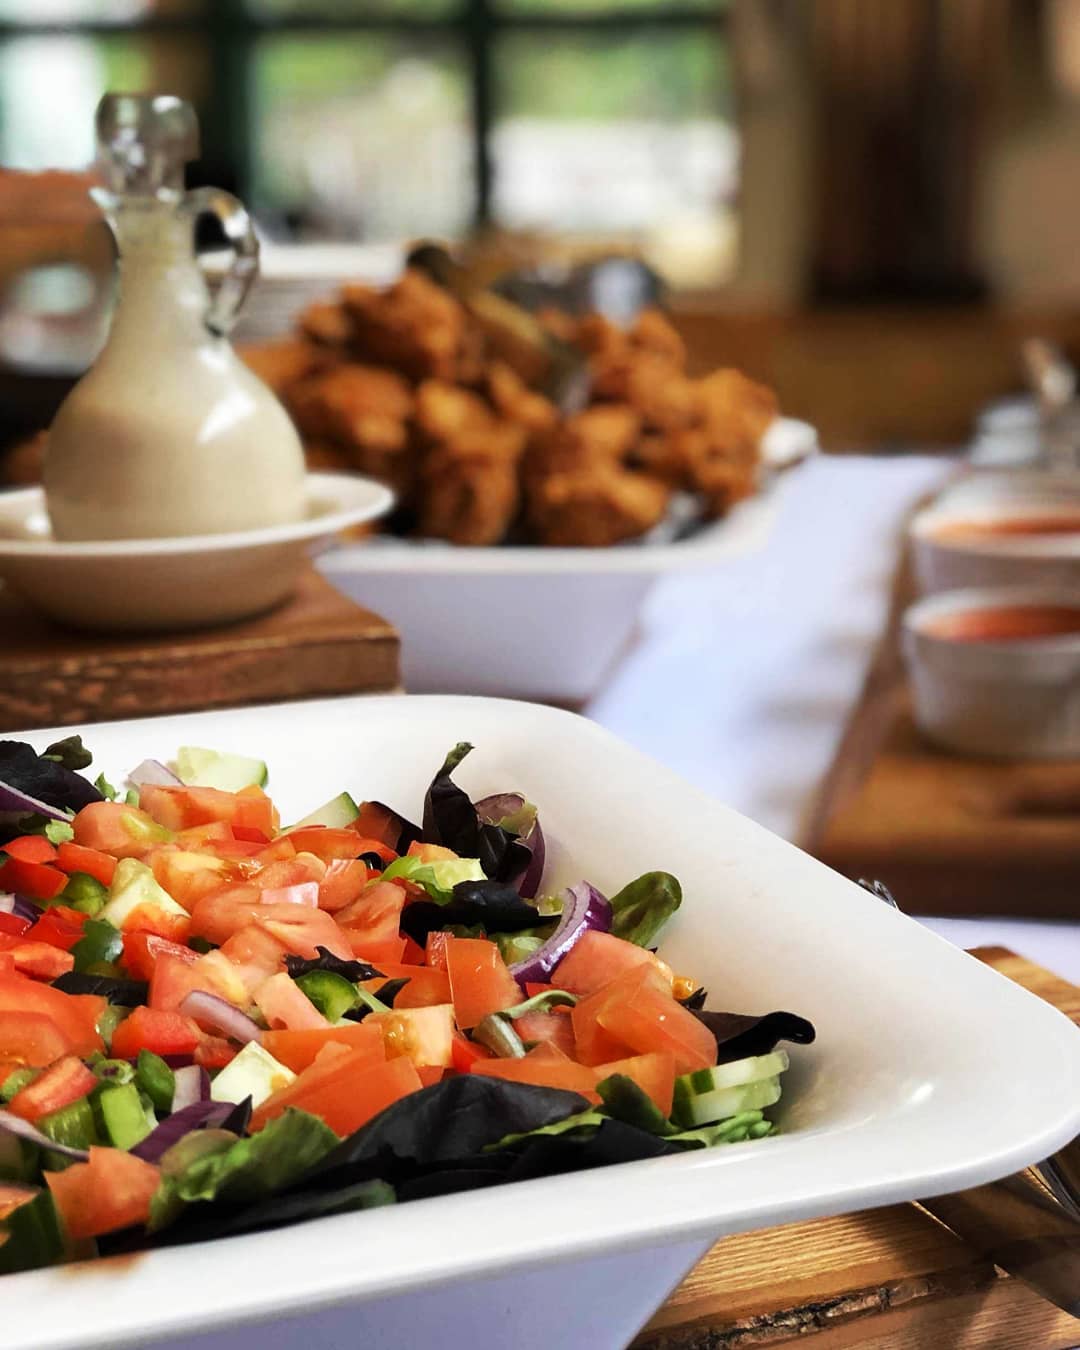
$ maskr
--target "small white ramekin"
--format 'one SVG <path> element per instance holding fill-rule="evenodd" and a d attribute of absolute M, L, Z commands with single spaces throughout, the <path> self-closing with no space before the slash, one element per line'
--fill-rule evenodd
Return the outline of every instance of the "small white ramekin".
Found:
<path fill-rule="evenodd" d="M 1080 758 L 1080 634 L 1003 641 L 970 641 L 936 635 L 930 630 L 933 620 L 947 614 L 1026 604 L 1080 607 L 1080 588 L 971 588 L 927 597 L 908 608 L 903 619 L 903 646 L 911 681 L 916 724 L 928 739 L 946 748 L 967 754 L 1013 758 Z"/>
<path fill-rule="evenodd" d="M 951 525 L 1021 519 L 1045 515 L 1074 514 L 1080 522 L 1080 475 L 1038 479 L 1033 475 L 980 475 L 960 482 L 912 519 L 909 534 L 916 575 L 921 591 L 931 593 L 967 588 L 1019 585 L 1069 589 L 1080 597 L 1080 534 L 1008 534 L 949 538 L 940 532 Z"/>

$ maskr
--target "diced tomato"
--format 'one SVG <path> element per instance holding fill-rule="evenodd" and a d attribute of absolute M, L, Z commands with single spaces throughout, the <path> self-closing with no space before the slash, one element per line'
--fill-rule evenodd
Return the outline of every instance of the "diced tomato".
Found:
<path fill-rule="evenodd" d="M 416 1066 L 417 1074 L 423 1087 L 431 1086 L 441 1081 L 446 1072 L 445 1067 L 429 1065 Z"/>
<path fill-rule="evenodd" d="M 264 912 L 256 915 L 255 922 L 282 943 L 288 951 L 308 959 L 318 956 L 317 948 L 322 946 L 337 956 L 350 960 L 355 952 L 342 930 L 335 924 L 332 917 L 319 910 L 295 905 L 264 906 Z"/>
<path fill-rule="evenodd" d="M 220 952 L 209 953 L 192 961 L 162 951 L 157 957 L 152 971 L 147 1002 L 150 1008 L 165 1012 L 177 1011 L 189 993 L 199 991 L 210 993 L 238 1006 L 247 1003 L 249 992 L 240 974 Z"/>
<path fill-rule="evenodd" d="M 200 1030 L 193 1020 L 177 1012 L 138 1006 L 116 1028 L 112 1036 L 111 1053 L 116 1058 L 135 1059 L 142 1048 L 160 1055 L 188 1055 L 194 1052 L 201 1040 Z"/>
<path fill-rule="evenodd" d="M 0 891 L 15 892 L 37 900 L 51 900 L 62 891 L 67 882 L 67 876 L 55 867 L 48 864 L 9 858 L 0 868 Z"/>
<path fill-rule="evenodd" d="M 28 1016 L 39 1014 L 52 1021 L 68 1043 L 64 1049 L 81 1057 L 103 1050 L 103 1042 L 96 1025 L 106 1006 L 106 999 L 96 995 L 68 995 L 59 990 L 16 973 L 0 975 L 0 1012 Z M 21 1058 L 19 1054 L 11 1054 L 6 1050 L 4 1041 L 0 1040 L 0 1057 Z"/>
<path fill-rule="evenodd" d="M 171 841 L 171 832 L 159 824 L 145 811 L 123 802 L 92 802 L 79 811 L 72 822 L 75 844 L 110 855 L 115 859 L 130 857 L 140 857 L 155 845 Z"/>
<path fill-rule="evenodd" d="M 198 954 L 185 945 L 172 942 L 155 934 L 142 931 L 124 932 L 122 964 L 133 977 L 146 981 L 151 981 L 159 955 L 168 955 L 188 964 L 193 964 L 198 958 Z"/>
<path fill-rule="evenodd" d="M 261 1044 L 266 1051 L 282 1064 L 299 1074 L 309 1067 L 326 1044 L 339 1043 L 354 1051 L 366 1051 L 374 1061 L 385 1060 L 382 1028 L 369 1024 L 369 1018 L 361 1023 L 351 1023 L 341 1026 L 329 1025 L 322 1029 L 302 1030 L 271 1030 L 264 1033 Z"/>
<path fill-rule="evenodd" d="M 575 1036 L 575 1058 L 586 1065 L 594 1065 L 629 1057 L 635 1053 L 633 1048 L 600 1025 L 596 1015 L 605 1002 L 606 990 L 601 991 L 579 1001 L 571 1013 L 571 1022 Z"/>
<path fill-rule="evenodd" d="M 399 931 L 400 918 L 404 902 L 404 896 L 400 888 L 390 883 L 375 881 L 364 890 L 358 898 L 335 916 L 338 924 L 347 931 L 351 949 L 355 953 L 377 964 L 381 960 L 400 961 L 405 945 Z"/>
<path fill-rule="evenodd" d="M 105 852 L 66 840 L 57 849 L 57 866 L 64 872 L 70 875 L 77 872 L 89 875 L 107 887 L 111 885 L 118 861 Z"/>
<path fill-rule="evenodd" d="M 426 962 L 426 956 L 425 949 L 410 937 L 406 937 L 406 945 L 402 960 L 404 964 L 411 966 L 424 966 Z"/>
<path fill-rule="evenodd" d="M 186 942 L 191 930 L 191 924 L 188 915 L 168 912 L 152 902 L 135 906 L 123 921 L 124 932 L 141 931 L 152 933 L 169 941 L 179 944 Z"/>
<path fill-rule="evenodd" d="M 629 1046 L 640 1055 L 655 1051 L 668 1051 L 674 1056 L 676 1074 L 688 1073 L 715 1065 L 717 1056 L 716 1040 L 708 1028 L 672 997 L 668 981 L 650 965 L 627 972 L 596 995 L 601 1001 L 595 1012 L 596 1021 L 602 1029 Z"/>
<path fill-rule="evenodd" d="M 182 830 L 177 833 L 175 843 L 184 850 L 202 851 L 205 845 L 215 842 L 231 840 L 235 837 L 232 826 L 227 821 L 216 821 Z"/>
<path fill-rule="evenodd" d="M 31 927 L 31 920 L 12 913 L 0 912 L 0 934 L 7 936 L 19 937 L 26 933 Z"/>
<path fill-rule="evenodd" d="M 360 807 L 357 818 L 350 824 L 350 828 L 363 838 L 367 844 L 376 843 L 387 848 L 391 856 L 387 861 L 398 855 L 392 851 L 396 848 L 401 832 L 401 821 L 386 806 L 376 802 L 363 802 Z"/>
<path fill-rule="evenodd" d="M 429 967 L 446 970 L 447 966 L 446 953 L 446 946 L 448 939 L 451 935 L 443 931 L 433 930 L 427 934 L 425 951 L 426 963 Z"/>
<path fill-rule="evenodd" d="M 74 958 L 70 953 L 48 943 L 0 934 L 0 947 L 13 959 L 15 970 L 36 980 L 52 981 L 74 968 Z"/>
<path fill-rule="evenodd" d="M 14 1114 L 33 1122 L 76 1101 L 85 1096 L 98 1085 L 97 1076 L 74 1055 L 66 1055 L 52 1064 L 12 1098 L 7 1107 Z"/>
<path fill-rule="evenodd" d="M 0 1058 L 35 1067 L 45 1067 L 70 1050 L 70 1043 L 52 1018 L 42 1013 L 13 1011 L 0 1009 Z"/>
<path fill-rule="evenodd" d="M 383 961 L 377 967 L 389 979 L 407 978 L 408 982 L 399 992 L 393 1005 L 397 1009 L 420 1008 L 452 1002 L 449 979 L 445 971 L 419 966 Z M 378 997 L 378 990 L 386 982 L 381 979 L 364 982 L 364 986 Z"/>
<path fill-rule="evenodd" d="M 310 853 L 327 863 L 336 860 L 349 860 L 358 858 L 363 849 L 363 842 L 354 830 L 345 828 L 338 829 L 321 827 L 303 827 L 289 832 L 284 837 L 289 840 L 297 851 Z"/>
<path fill-rule="evenodd" d="M 457 1024 L 462 1029 L 472 1028 L 486 1015 L 521 1002 L 520 988 L 504 962 L 496 943 L 483 939 L 461 938 L 450 936 L 446 944 L 446 960 Z"/>
<path fill-rule="evenodd" d="M 231 870 L 228 862 L 205 853 L 184 851 L 170 844 L 153 850 L 144 859 L 150 866 L 157 881 L 167 893 L 190 913 L 197 901 L 214 891 L 221 890 L 230 880 Z"/>
<path fill-rule="evenodd" d="M 274 861 L 248 874 L 245 879 L 262 891 L 288 890 L 301 885 L 318 885 L 325 873 L 325 864 L 311 855 L 297 855 L 290 859 Z M 317 900 L 302 902 L 317 904 Z"/>
<path fill-rule="evenodd" d="M 16 972 L 13 958 L 8 954 L 0 949 L 0 976 L 7 975 L 12 975 Z"/>
<path fill-rule="evenodd" d="M 426 863 L 449 860 L 455 860 L 460 856 L 451 849 L 432 843 L 428 843 L 417 840 L 410 844 L 407 851 L 407 856 L 414 857 Z"/>
<path fill-rule="evenodd" d="M 423 1086 L 416 1069 L 407 1057 L 402 1056 L 380 1063 L 365 1050 L 352 1051 L 341 1045 L 329 1044 L 323 1048 L 313 1063 L 290 1084 L 270 1097 L 258 1107 L 252 1117 L 251 1128 L 256 1131 L 291 1105 L 318 1116 L 341 1136 L 348 1136 L 394 1102 Z"/>
<path fill-rule="evenodd" d="M 315 1031 L 326 1030 L 330 1024 L 287 973 L 281 972 L 264 981 L 255 992 L 254 1001 L 270 1029 L 283 1029 L 291 1031 Z"/>
<path fill-rule="evenodd" d="M 544 1053 L 540 1049 L 531 1051 L 522 1059 L 497 1058 L 478 1060 L 471 1065 L 470 1072 L 546 1087 L 576 1092 L 597 1103 L 600 1099 L 595 1091 L 596 1079 L 595 1071 L 560 1055 Z"/>
<path fill-rule="evenodd" d="M 0 846 L 0 850 L 10 858 L 29 863 L 46 863 L 55 862 L 57 855 L 56 847 L 43 835 L 23 835 L 15 838 Z"/>
<path fill-rule="evenodd" d="M 46 943 L 68 952 L 83 938 L 87 915 L 60 905 L 55 905 L 46 910 L 41 917 L 25 934 L 25 940 Z"/>
<path fill-rule="evenodd" d="M 455 1032 L 453 1039 L 451 1051 L 452 1059 L 452 1067 L 459 1072 L 468 1072 L 473 1064 L 478 1060 L 489 1059 L 494 1057 L 491 1051 L 477 1043 L 469 1040 L 459 1032 Z"/>
<path fill-rule="evenodd" d="M 265 906 L 278 906 L 291 905 L 299 908 L 318 909 L 319 888 L 317 882 L 304 881 L 298 883 L 277 887 L 266 888 L 260 891 L 261 903 Z"/>
<path fill-rule="evenodd" d="M 228 862 L 247 863 L 257 866 L 257 860 L 264 851 L 263 846 L 255 842 L 230 838 L 217 841 L 210 841 L 203 845 L 200 851 Z"/>
<path fill-rule="evenodd" d="M 256 886 L 244 884 L 225 888 L 204 897 L 195 904 L 191 916 L 191 933 L 220 945 L 237 931 L 252 924 L 259 915 L 266 916 L 269 910 L 282 907 L 267 906 L 262 899 L 261 893 Z"/>
<path fill-rule="evenodd" d="M 287 836 L 279 836 L 262 846 L 255 856 L 254 861 L 257 866 L 264 866 L 277 861 L 286 861 L 297 857 L 297 851 Z"/>
<path fill-rule="evenodd" d="M 178 831 L 219 822 L 230 824 L 235 835 L 236 827 L 257 830 L 268 839 L 275 833 L 276 813 L 270 800 L 259 788 L 251 787 L 232 793 L 205 787 L 144 785 L 140 790 L 140 805 L 153 819 L 169 830 Z"/>
<path fill-rule="evenodd" d="M 614 1074 L 621 1074 L 633 1080 L 651 1099 L 665 1117 L 670 1116 L 672 1106 L 674 1082 L 676 1075 L 675 1058 L 669 1052 L 663 1051 L 639 1055 L 596 1066 L 595 1071 L 598 1082 Z"/>
<path fill-rule="evenodd" d="M 204 1036 L 194 1053 L 195 1063 L 208 1070 L 216 1070 L 226 1067 L 239 1054 L 239 1047 L 218 1036 Z"/>
<path fill-rule="evenodd" d="M 327 912 L 335 913 L 345 908 L 356 900 L 374 875 L 362 861 L 337 859 L 329 862 L 319 886 L 318 899 L 319 907 Z"/>
<path fill-rule="evenodd" d="M 160 1171 L 157 1167 L 123 1150 L 91 1146 L 88 1163 L 77 1163 L 60 1172 L 45 1172 L 44 1177 L 68 1235 L 75 1240 L 87 1239 L 147 1222 L 150 1212 L 150 1202 L 160 1183 Z"/>
<path fill-rule="evenodd" d="M 277 832 L 280 822 L 279 815 L 272 802 L 263 789 L 255 785 L 251 785 L 242 789 L 235 794 L 236 804 L 233 820 L 234 832 L 238 829 L 258 829 L 267 839 L 271 839 Z"/>
<path fill-rule="evenodd" d="M 453 1062 L 452 1047 L 454 1031 L 454 1008 L 449 1004 L 400 1010 L 395 1003 L 393 1010 L 387 1013 L 371 1013 L 362 1024 L 380 1027 L 383 1036 L 386 1058 L 405 1055 L 416 1065 L 438 1065 L 450 1068 Z"/>
<path fill-rule="evenodd" d="M 555 1012 L 541 1011 L 533 1011 L 516 1018 L 513 1024 L 515 1030 L 523 1042 L 548 1043 L 553 1044 L 569 1058 L 575 1057 L 575 1038 L 572 1022 L 569 1016 Z"/>
<path fill-rule="evenodd" d="M 549 993 L 556 989 L 555 985 L 549 983 L 539 982 L 526 982 L 524 987 L 527 998 L 531 998 L 543 993 Z"/>
<path fill-rule="evenodd" d="M 269 836 L 260 829 L 250 826 L 233 824 L 232 829 L 234 837 L 240 840 L 267 845 L 270 841 Z"/>
<path fill-rule="evenodd" d="M 661 964 L 655 956 L 646 949 L 605 932 L 590 930 L 583 933 L 569 953 L 555 968 L 552 977 L 555 987 L 580 995 L 592 994 L 634 967 L 646 964 L 659 968 Z"/>
<path fill-rule="evenodd" d="M 227 940 L 220 949 L 220 953 L 229 960 L 250 995 L 267 979 L 282 970 L 287 948 L 263 928 L 253 924 L 240 930 Z"/>

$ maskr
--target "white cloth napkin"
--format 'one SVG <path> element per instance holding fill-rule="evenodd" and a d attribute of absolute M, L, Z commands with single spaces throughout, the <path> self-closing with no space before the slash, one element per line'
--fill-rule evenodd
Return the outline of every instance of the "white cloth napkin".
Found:
<path fill-rule="evenodd" d="M 651 591 L 643 617 L 640 640 L 586 713 L 726 803 L 785 837 L 796 838 L 858 694 L 885 619 L 904 521 L 915 503 L 945 480 L 952 467 L 940 458 L 913 455 L 901 458 L 821 457 L 804 465 L 786 489 L 772 536 L 763 551 L 706 572 L 668 578 Z M 1003 944 L 1080 983 L 1080 926 L 1009 919 L 964 920 L 926 919 L 933 929 L 961 945 Z"/>

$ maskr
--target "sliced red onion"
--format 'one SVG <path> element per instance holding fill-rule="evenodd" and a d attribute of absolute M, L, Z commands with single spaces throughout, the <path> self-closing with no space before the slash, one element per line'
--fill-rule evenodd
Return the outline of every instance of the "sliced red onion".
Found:
<path fill-rule="evenodd" d="M 546 858 L 546 845 L 538 815 L 534 812 L 531 825 L 518 839 L 531 853 L 530 861 L 520 873 L 506 878 L 507 882 L 515 887 L 523 898 L 535 898 L 541 885 Z M 526 799 L 521 793 L 504 793 L 491 795 L 474 804 L 479 819 L 486 824 L 500 824 L 523 810 L 526 805 Z"/>
<path fill-rule="evenodd" d="M 180 1110 L 174 1111 L 147 1136 L 129 1151 L 144 1161 L 157 1164 L 167 1150 L 192 1131 L 204 1128 L 219 1128 L 235 1109 L 232 1103 L 199 1100 Z"/>
<path fill-rule="evenodd" d="M 177 786 L 182 785 L 182 780 L 164 764 L 158 760 L 148 759 L 142 762 L 128 774 L 128 782 L 137 787 L 145 785 L 164 786 Z"/>
<path fill-rule="evenodd" d="M 192 1064 L 174 1071 L 174 1092 L 171 1110 L 174 1114 L 202 1101 L 209 1099 L 210 1082 L 208 1073 L 200 1065 Z"/>
<path fill-rule="evenodd" d="M 10 912 L 19 917 L 34 922 L 41 916 L 41 906 L 36 904 L 27 897 L 16 893 L 13 898 L 13 906 Z"/>
<path fill-rule="evenodd" d="M 88 1151 L 55 1142 L 31 1123 L 7 1110 L 0 1109 L 0 1130 L 54 1152 L 79 1161 L 86 1161 L 89 1157 Z"/>
<path fill-rule="evenodd" d="M 232 1040 L 242 1044 L 261 1039 L 262 1031 L 252 1019 L 224 999 L 204 991 L 197 990 L 187 994 L 179 1006 L 181 1014 L 190 1017 L 204 1030 L 220 1034 Z"/>
<path fill-rule="evenodd" d="M 554 969 L 576 944 L 583 933 L 591 929 L 604 932 L 610 931 L 613 916 L 610 901 L 586 880 L 568 888 L 565 893 L 562 915 L 555 931 L 539 949 L 529 957 L 510 966 L 510 970 L 522 987 L 529 983 L 547 983 Z"/>
<path fill-rule="evenodd" d="M 51 819 L 69 821 L 73 818 L 74 813 L 49 804 L 34 797 L 7 782 L 0 780 L 0 812 L 11 812 L 17 815 L 39 814 Z"/>

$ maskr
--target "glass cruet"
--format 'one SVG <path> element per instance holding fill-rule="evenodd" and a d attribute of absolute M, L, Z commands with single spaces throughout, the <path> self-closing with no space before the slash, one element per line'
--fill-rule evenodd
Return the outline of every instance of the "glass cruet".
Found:
<path fill-rule="evenodd" d="M 100 166 L 105 185 L 92 190 L 115 236 L 119 257 L 119 297 L 106 344 L 94 364 L 62 403 L 48 435 L 44 476 L 47 504 L 55 537 L 64 540 L 176 537 L 247 530 L 299 520 L 305 512 L 304 458 L 296 430 L 277 399 L 238 358 L 227 337 L 258 270 L 258 241 L 245 207 L 230 194 L 212 188 L 184 191 L 184 165 L 198 156 L 198 125 L 192 106 L 175 97 L 109 94 L 99 104 L 96 122 Z M 194 249 L 195 222 L 205 213 L 217 217 L 233 252 L 230 265 L 212 297 Z"/>

